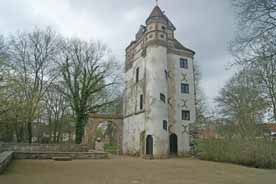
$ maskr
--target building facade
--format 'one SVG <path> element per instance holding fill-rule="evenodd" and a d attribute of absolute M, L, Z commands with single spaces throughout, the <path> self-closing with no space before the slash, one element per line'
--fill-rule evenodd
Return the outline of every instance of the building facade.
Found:
<path fill-rule="evenodd" d="M 196 112 L 195 111 L 195 95 L 193 65 L 193 59 L 195 52 L 185 47 L 177 41 L 174 35 L 176 28 L 168 18 L 161 10 L 159 6 L 155 6 L 150 15 L 146 21 L 146 26 L 142 25 L 137 33 L 135 38 L 126 49 L 125 76 L 125 81 L 123 118 L 123 137 L 122 148 L 124 154 L 139 155 L 152 155 L 156 157 L 166 157 L 171 154 L 182 155 L 189 151 L 190 140 L 189 135 L 189 125 L 195 121 Z"/>

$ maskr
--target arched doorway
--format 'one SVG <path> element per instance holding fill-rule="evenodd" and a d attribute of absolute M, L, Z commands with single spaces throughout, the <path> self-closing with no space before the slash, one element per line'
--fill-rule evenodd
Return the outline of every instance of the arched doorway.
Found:
<path fill-rule="evenodd" d="M 169 140 L 170 138 L 170 154 L 173 155 L 177 155 L 178 150 L 177 141 L 177 135 L 175 134 L 171 134 Z"/>
<path fill-rule="evenodd" d="M 146 139 L 146 155 L 153 155 L 153 140 L 152 135 L 148 135 Z"/>

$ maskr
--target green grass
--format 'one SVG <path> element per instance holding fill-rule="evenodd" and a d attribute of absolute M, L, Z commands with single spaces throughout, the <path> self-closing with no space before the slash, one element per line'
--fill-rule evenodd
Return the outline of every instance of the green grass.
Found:
<path fill-rule="evenodd" d="M 212 139 L 208 140 L 196 140 L 196 153 L 199 158 L 205 160 L 224 162 L 239 164 L 247 166 L 259 168 L 263 168 L 276 169 L 276 143 L 271 141 L 260 139 L 259 141 L 258 139 L 252 140 L 241 139 L 221 140 L 217 140 Z"/>

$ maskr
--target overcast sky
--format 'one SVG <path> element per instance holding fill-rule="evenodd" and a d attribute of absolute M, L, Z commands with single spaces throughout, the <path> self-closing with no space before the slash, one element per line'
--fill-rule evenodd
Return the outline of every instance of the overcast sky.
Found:
<path fill-rule="evenodd" d="M 155 4 L 155 0 L 0 0 L 0 33 L 6 35 L 18 31 L 31 30 L 35 27 L 42 28 L 48 26 L 52 26 L 57 31 L 66 36 L 76 36 L 88 40 L 100 40 L 109 46 L 116 57 L 123 63 L 124 61 L 124 49 L 134 37 L 138 29 L 140 24 L 144 24 L 145 20 L 149 15 Z M 233 10 L 229 0 L 159 0 L 159 5 L 176 27 L 176 37 L 183 45 L 196 51 L 196 55 L 195 60 L 199 63 L 202 73 L 202 85 L 205 93 L 210 103 L 213 104 L 213 98 L 217 96 L 219 91 L 231 76 L 233 72 L 227 70 L 228 66 L 232 59 L 227 49 L 229 41 L 233 38 L 235 30 L 235 22 Z"/>

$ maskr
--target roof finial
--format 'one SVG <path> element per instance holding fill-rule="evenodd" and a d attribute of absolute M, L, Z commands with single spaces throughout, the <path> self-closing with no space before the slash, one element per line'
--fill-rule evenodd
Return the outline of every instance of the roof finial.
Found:
<path fill-rule="evenodd" d="M 156 6 L 158 6 L 158 0 L 156 0 Z"/>

